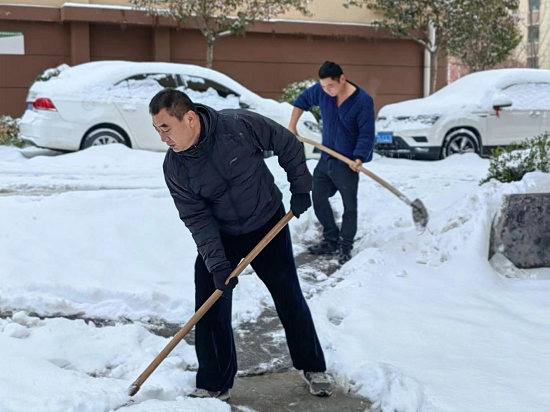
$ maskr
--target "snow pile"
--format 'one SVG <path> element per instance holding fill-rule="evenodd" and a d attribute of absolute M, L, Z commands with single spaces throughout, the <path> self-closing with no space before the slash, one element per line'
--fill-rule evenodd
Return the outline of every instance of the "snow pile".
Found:
<path fill-rule="evenodd" d="M 361 176 L 359 200 L 359 230 L 353 259 L 332 275 L 314 274 L 319 283 L 306 291 L 330 371 L 343 389 L 370 398 L 383 412 L 545 411 L 550 403 L 546 384 L 550 379 L 550 300 L 550 285 L 546 271 L 532 270 L 518 275 L 500 261 L 487 262 L 491 220 L 500 208 L 503 194 L 550 191 L 550 175 L 531 172 L 520 182 L 505 184 L 491 182 L 481 187 L 477 183 L 487 172 L 488 162 L 474 155 L 454 156 L 440 162 L 418 162 L 377 157 L 367 166 L 411 198 L 421 198 L 430 211 L 429 230 L 419 236 L 411 220 L 411 209 L 366 176 Z M 0 237 L 0 311 L 15 311 L 0 321 L 0 393 L 2 412 L 107 411 L 125 401 L 124 392 L 168 341 L 150 333 L 139 323 L 160 318 L 173 322 L 185 322 L 193 312 L 193 267 L 196 251 L 193 240 L 180 220 L 162 179 L 162 154 L 130 150 L 114 144 L 64 156 L 25 158 L 16 148 L 0 148 Z M 218 401 L 194 400 L 184 397 L 193 389 L 196 360 L 193 348 L 183 341 L 145 384 L 129 411 L 230 411 L 229 406 Z M 233 311 L 234 327 L 244 320 L 254 320 L 271 300 L 260 280 L 246 272 L 235 291 Z M 319 240 L 319 227 L 312 210 L 290 223 L 296 254 L 303 252 L 310 243 Z M 112 319 L 127 318 L 138 322 L 100 328 L 84 320 L 40 319 L 28 315 L 32 310 L 43 315 L 58 313 Z M 290 198 L 285 174 L 273 158 L 267 160 L 288 205 Z M 339 195 L 331 199 L 338 216 L 343 212 Z"/>
<path fill-rule="evenodd" d="M 27 310 L 45 314 L 70 314 L 84 313 L 89 317 L 143 319 L 162 318 L 170 322 L 180 322 L 189 318 L 194 310 L 193 266 L 196 256 L 196 248 L 193 239 L 179 218 L 164 182 L 162 171 L 163 154 L 131 150 L 122 145 L 111 145 L 57 157 L 36 157 L 28 160 L 14 150 L 0 150 L 0 170 L 7 172 L 0 180 L 1 192 L 21 195 L 0 197 L 1 210 L 10 212 L 0 214 L 0 226 L 2 230 L 0 257 L 0 308 Z M 257 286 L 262 282 L 252 276 L 235 294 L 243 294 L 234 307 L 234 321 L 248 320 L 257 316 L 268 293 Z M 48 194 L 52 196 L 25 196 Z"/>
<path fill-rule="evenodd" d="M 457 156 L 431 166 L 432 177 L 419 172 L 422 166 L 408 170 L 406 188 L 417 187 L 430 211 L 429 231 L 419 236 L 411 227 L 404 213 L 381 219 L 378 209 L 383 205 L 397 212 L 390 204 L 398 202 L 375 191 L 372 183 L 361 180 L 361 237 L 358 254 L 335 275 L 344 278 L 342 282 L 312 299 L 311 306 L 330 367 L 340 384 L 352 392 L 368 397 L 384 412 L 451 411 L 544 411 L 550 403 L 550 398 L 544 386 L 550 379 L 550 357 L 546 342 L 550 339 L 550 284 L 545 270 L 533 270 L 520 281 L 499 275 L 487 260 L 491 222 L 500 209 L 503 194 L 550 191 L 550 175 L 539 173 L 527 174 L 523 181 L 507 185 L 492 183 L 482 187 L 462 183 L 486 169 L 486 163 L 475 156 Z M 441 179 L 446 167 L 449 176 Z"/>
<path fill-rule="evenodd" d="M 41 320 L 18 312 L 12 318 L 0 319 L 0 349 L 4 355 L 0 360 L 0 397 L 2 401 L 0 408 L 3 412 L 19 412 L 24 410 L 41 411 L 94 412 L 109 411 L 126 403 L 130 399 L 124 394 L 127 388 L 169 341 L 151 334 L 139 325 L 130 325 L 99 328 L 90 323 L 61 319 Z M 137 403 L 131 410 L 164 411 L 230 411 L 229 406 L 217 400 L 199 400 L 182 397 L 194 389 L 194 373 L 187 370 L 189 366 L 196 367 L 196 360 L 193 348 L 182 341 L 150 378 L 146 385 L 134 398 Z M 13 330 L 21 331 L 14 335 Z"/>

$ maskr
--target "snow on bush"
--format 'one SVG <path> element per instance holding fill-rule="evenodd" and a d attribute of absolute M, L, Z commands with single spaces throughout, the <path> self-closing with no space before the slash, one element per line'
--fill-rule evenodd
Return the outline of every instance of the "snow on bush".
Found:
<path fill-rule="evenodd" d="M 47 81 L 51 79 L 52 78 L 56 77 L 63 71 L 71 67 L 66 64 L 62 64 L 56 68 L 52 68 L 48 69 L 38 76 L 36 77 L 35 82 L 38 81 Z"/>
<path fill-rule="evenodd" d="M 480 182 L 480 185 L 489 182 L 492 178 L 504 183 L 520 181 L 526 173 L 537 171 L 548 173 L 550 172 L 550 136 L 547 132 L 536 137 L 527 140 L 521 144 L 508 146 L 504 148 L 498 146 L 492 153 L 488 176 Z"/>
<path fill-rule="evenodd" d="M 0 145 L 11 145 L 19 147 L 23 147 L 25 144 L 19 137 L 19 119 L 14 119 L 9 116 L 0 116 Z"/>
<path fill-rule="evenodd" d="M 284 88 L 282 97 L 280 98 L 280 102 L 286 102 L 292 104 L 301 93 L 310 87 L 317 83 L 317 81 L 313 79 L 307 79 L 302 81 L 291 83 Z M 316 117 L 317 121 L 321 121 L 321 115 L 319 107 L 313 107 L 311 113 Z"/>

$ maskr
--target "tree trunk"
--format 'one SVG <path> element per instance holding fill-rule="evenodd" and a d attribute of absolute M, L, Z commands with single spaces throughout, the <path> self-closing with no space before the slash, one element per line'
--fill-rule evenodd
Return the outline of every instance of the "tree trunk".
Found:
<path fill-rule="evenodd" d="M 431 61 L 433 69 L 432 72 L 431 86 L 431 90 L 430 94 L 431 94 L 435 93 L 437 85 L 438 69 L 438 60 L 439 48 L 438 48 L 433 52 L 431 52 Z"/>
<path fill-rule="evenodd" d="M 207 37 L 206 40 L 207 46 L 207 50 L 206 67 L 210 69 L 212 69 L 213 65 L 214 52 L 215 38 L 211 37 Z"/>

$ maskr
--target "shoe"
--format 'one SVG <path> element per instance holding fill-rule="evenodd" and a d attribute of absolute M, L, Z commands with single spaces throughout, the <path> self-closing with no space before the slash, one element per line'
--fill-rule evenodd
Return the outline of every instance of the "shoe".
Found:
<path fill-rule="evenodd" d="M 323 240 L 322 242 L 316 245 L 312 246 L 309 247 L 308 250 L 311 254 L 316 255 L 330 255 L 334 254 L 338 252 L 338 244 L 335 242 L 330 241 L 326 240 Z"/>
<path fill-rule="evenodd" d="M 308 384 L 310 393 L 316 396 L 323 397 L 327 397 L 332 395 L 332 383 L 328 374 L 324 372 L 303 372 L 302 376 L 305 382 Z"/>
<path fill-rule="evenodd" d="M 339 254 L 338 261 L 340 265 L 343 265 L 351 259 L 351 253 L 352 247 L 348 246 L 341 246 L 340 249 Z"/>
<path fill-rule="evenodd" d="M 189 395 L 189 397 L 196 398 L 214 398 L 218 399 L 222 401 L 226 401 L 230 399 L 230 391 L 228 390 L 223 393 L 219 391 L 209 391 L 205 389 L 201 389 L 197 388 L 194 392 Z"/>

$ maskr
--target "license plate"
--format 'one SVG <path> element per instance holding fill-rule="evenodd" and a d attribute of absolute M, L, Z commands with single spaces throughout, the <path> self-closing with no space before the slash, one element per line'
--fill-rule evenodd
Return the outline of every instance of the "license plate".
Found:
<path fill-rule="evenodd" d="M 391 133 L 379 133 L 377 137 L 377 142 L 380 143 L 389 143 L 389 144 L 393 143 L 393 134 Z"/>
<path fill-rule="evenodd" d="M 27 103 L 27 110 L 31 110 L 32 112 L 33 108 L 33 103 L 29 103 L 31 102 Z"/>

